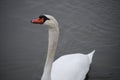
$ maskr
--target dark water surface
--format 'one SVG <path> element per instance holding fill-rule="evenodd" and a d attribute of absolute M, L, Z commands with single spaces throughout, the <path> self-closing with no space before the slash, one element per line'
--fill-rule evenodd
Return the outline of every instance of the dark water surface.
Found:
<path fill-rule="evenodd" d="M 87 80 L 120 80 L 120 25 L 120 1 L 118 0 L 1 0 L 0 3 L 0 80 L 40 80 L 41 75 L 42 73 L 47 51 L 47 42 L 48 34 L 47 29 L 45 26 L 35 25 L 31 24 L 30 21 L 32 19 L 39 16 L 41 14 L 50 14 L 56 17 L 59 22 L 60 26 L 60 37 L 56 55 L 56 58 L 60 57 L 60 56 L 65 54 L 81 52 L 86 54 L 90 52 L 94 49 L 96 50 L 91 67 L 91 70 L 89 74 L 89 79 Z"/>

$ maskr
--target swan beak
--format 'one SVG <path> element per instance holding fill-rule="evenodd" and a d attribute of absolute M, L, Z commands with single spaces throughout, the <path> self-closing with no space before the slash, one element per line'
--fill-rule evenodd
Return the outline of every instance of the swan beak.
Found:
<path fill-rule="evenodd" d="M 41 18 L 36 18 L 38 19 L 33 19 L 31 22 L 35 24 L 43 24 L 44 22 L 44 18 L 39 19 Z"/>

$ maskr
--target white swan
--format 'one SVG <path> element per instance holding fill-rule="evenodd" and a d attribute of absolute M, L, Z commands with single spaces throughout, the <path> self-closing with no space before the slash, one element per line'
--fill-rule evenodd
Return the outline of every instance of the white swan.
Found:
<path fill-rule="evenodd" d="M 59 58 L 54 62 L 53 63 L 55 54 L 58 41 L 59 34 L 59 30 L 58 23 L 54 17 L 50 15 L 43 15 L 39 16 L 39 18 L 35 19 L 32 20 L 32 23 L 39 24 L 44 24 L 48 26 L 49 30 L 49 40 L 48 49 L 47 56 L 46 60 L 43 74 L 41 80 L 84 80 L 85 77 L 89 70 L 90 65 L 92 61 L 92 59 L 93 55 L 95 51 L 94 49 L 91 53 L 87 54 L 74 53 L 74 54 L 65 55 Z"/>

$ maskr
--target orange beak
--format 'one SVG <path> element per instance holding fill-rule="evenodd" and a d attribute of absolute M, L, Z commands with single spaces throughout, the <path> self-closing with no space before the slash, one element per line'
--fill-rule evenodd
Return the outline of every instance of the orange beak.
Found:
<path fill-rule="evenodd" d="M 36 18 L 38 19 L 33 19 L 31 22 L 35 24 L 43 24 L 44 22 L 44 18 Z"/>

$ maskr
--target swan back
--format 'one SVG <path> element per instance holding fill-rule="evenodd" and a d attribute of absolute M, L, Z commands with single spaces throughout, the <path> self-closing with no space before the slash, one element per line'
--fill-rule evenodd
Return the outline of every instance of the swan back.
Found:
<path fill-rule="evenodd" d="M 51 80 L 84 80 L 86 76 L 87 72 L 88 74 L 89 69 L 92 56 L 94 53 L 94 51 L 92 51 L 92 52 L 86 55 L 87 54 L 84 54 L 76 53 L 62 56 L 56 60 L 55 61 L 53 64 L 52 69 L 51 76 Z"/>

